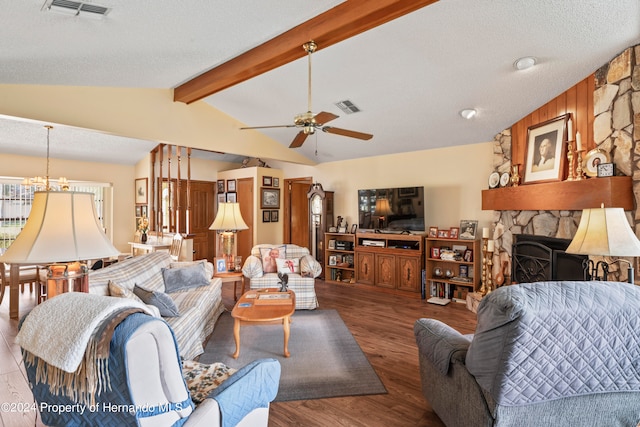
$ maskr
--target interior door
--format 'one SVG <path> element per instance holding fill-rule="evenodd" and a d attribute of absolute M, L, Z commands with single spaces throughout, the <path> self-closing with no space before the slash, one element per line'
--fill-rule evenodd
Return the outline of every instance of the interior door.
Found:
<path fill-rule="evenodd" d="M 237 201 L 240 206 L 240 210 L 244 221 L 250 229 L 246 230 L 240 231 L 237 234 L 237 255 L 242 256 L 242 264 L 249 255 L 254 244 L 253 241 L 254 207 L 254 179 L 250 177 L 237 179 L 236 185 L 237 189 Z"/>
<path fill-rule="evenodd" d="M 308 248 L 310 247 L 309 234 L 309 202 L 307 196 L 312 181 L 311 177 L 288 179 L 284 181 L 285 196 L 284 199 L 284 234 L 283 238 L 285 243 L 289 243 Z"/>
<path fill-rule="evenodd" d="M 191 181 L 191 213 L 190 232 L 193 236 L 193 248 L 194 252 L 193 257 L 194 260 L 207 259 L 214 262 L 215 254 L 215 231 L 209 230 L 209 227 L 213 222 L 215 218 L 215 194 L 216 182 L 195 181 Z M 186 232 L 186 218 L 180 221 L 180 232 Z M 180 202 L 186 212 L 186 200 Z M 186 181 L 181 185 L 186 189 Z M 184 193 L 186 199 L 186 191 Z"/>

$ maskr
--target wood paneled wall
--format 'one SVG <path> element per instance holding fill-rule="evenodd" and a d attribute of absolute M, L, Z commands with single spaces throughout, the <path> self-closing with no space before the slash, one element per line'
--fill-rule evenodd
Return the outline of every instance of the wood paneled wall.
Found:
<path fill-rule="evenodd" d="M 523 165 L 525 161 L 526 146 L 528 129 L 531 125 L 535 125 L 570 112 L 573 122 L 574 133 L 580 131 L 584 149 L 588 151 L 596 147 L 593 136 L 595 73 L 588 77 L 514 124 L 511 129 L 512 139 L 512 164 L 518 164 Z"/>

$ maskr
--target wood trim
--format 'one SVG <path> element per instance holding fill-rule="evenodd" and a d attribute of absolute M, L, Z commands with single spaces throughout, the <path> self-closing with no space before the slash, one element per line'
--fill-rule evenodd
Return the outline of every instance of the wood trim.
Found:
<path fill-rule="evenodd" d="M 301 45 L 313 39 L 318 45 L 318 50 L 325 48 L 436 2 L 438 0 L 351 0 L 342 3 L 335 7 L 238 56 L 182 84 L 174 89 L 174 101 L 188 104 L 303 57 L 306 53 Z"/>
<path fill-rule="evenodd" d="M 631 177 L 625 176 L 594 178 L 577 181 L 568 181 L 549 183 L 541 183 L 485 190 L 482 191 L 482 210 L 581 210 L 587 208 L 599 208 L 603 202 L 606 207 L 621 207 L 625 210 L 634 210 L 634 204 Z"/>

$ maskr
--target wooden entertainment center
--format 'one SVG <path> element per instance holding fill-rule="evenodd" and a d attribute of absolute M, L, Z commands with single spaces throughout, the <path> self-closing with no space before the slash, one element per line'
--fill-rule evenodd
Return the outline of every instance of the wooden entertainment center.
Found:
<path fill-rule="evenodd" d="M 354 234 L 344 233 L 325 233 L 325 281 L 329 283 L 356 283 L 390 291 L 405 292 L 420 295 L 421 292 L 425 234 L 399 234 L 363 232 Z"/>

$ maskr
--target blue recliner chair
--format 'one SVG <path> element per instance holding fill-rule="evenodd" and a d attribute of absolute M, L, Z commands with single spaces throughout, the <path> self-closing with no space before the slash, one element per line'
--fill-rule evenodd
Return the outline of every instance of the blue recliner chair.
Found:
<path fill-rule="evenodd" d="M 104 390 L 96 397 L 95 405 L 80 410 L 82 403 L 74 401 L 66 396 L 52 394 L 48 384 L 36 381 L 36 366 L 24 363 L 44 424 L 59 426 L 154 426 L 268 426 L 269 403 L 276 397 L 280 375 L 280 363 L 274 359 L 263 359 L 255 361 L 237 371 L 212 392 L 203 402 L 196 406 L 193 402 L 182 375 L 181 364 L 176 342 L 170 327 L 162 320 L 140 313 L 130 315 L 116 327 L 111 340 L 108 364 L 110 389 Z M 70 411 L 58 411 L 60 405 L 74 405 Z"/>

